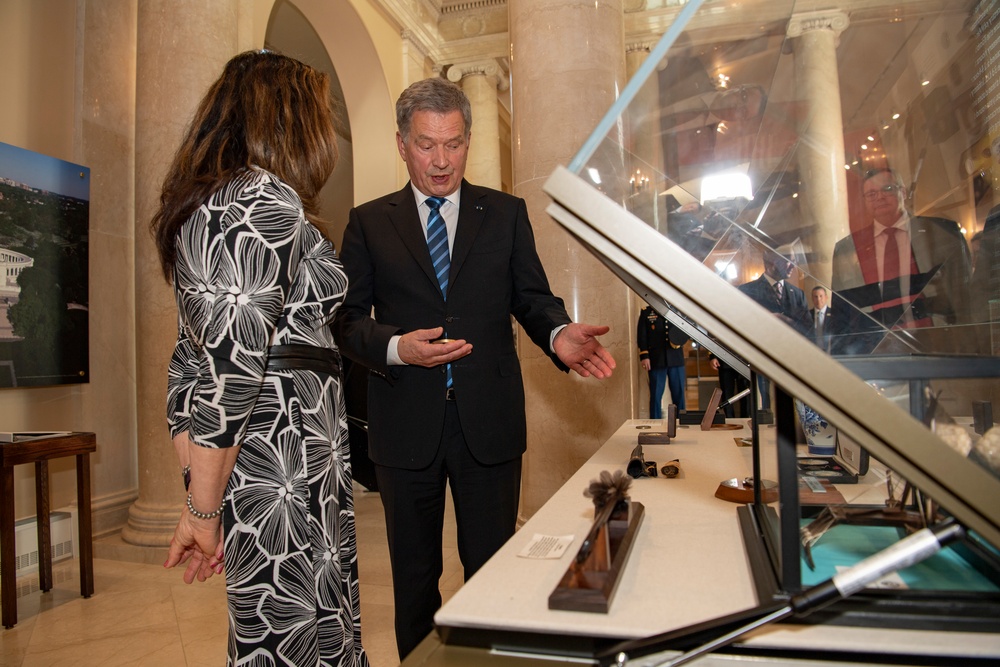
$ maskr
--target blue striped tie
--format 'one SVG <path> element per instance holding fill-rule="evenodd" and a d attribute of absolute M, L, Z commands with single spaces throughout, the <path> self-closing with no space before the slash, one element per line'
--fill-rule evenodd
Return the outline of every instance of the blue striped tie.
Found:
<path fill-rule="evenodd" d="M 443 296 L 447 298 L 448 277 L 450 262 L 447 231 L 445 223 L 440 213 L 440 207 L 447 200 L 442 197 L 429 197 L 426 201 L 430 211 L 427 223 L 427 242 L 436 276 Z"/>
<path fill-rule="evenodd" d="M 447 228 L 439 209 L 447 199 L 440 197 L 428 197 L 426 202 L 430 210 L 427 223 L 427 242 L 433 266 L 440 288 L 443 297 L 447 298 L 450 264 Z M 446 367 L 446 387 L 450 389 L 453 385 L 452 372 L 450 362 Z"/>

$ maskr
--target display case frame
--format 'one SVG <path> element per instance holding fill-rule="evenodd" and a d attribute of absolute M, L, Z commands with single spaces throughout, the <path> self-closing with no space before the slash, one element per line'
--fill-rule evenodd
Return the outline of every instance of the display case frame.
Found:
<path fill-rule="evenodd" d="M 779 387 L 775 412 L 777 424 L 779 485 L 794 488 L 796 439 L 792 396 L 808 403 L 881 462 L 940 503 L 953 516 L 995 548 L 1000 537 L 1000 509 L 995 502 L 999 480 L 990 473 L 942 445 L 938 437 L 911 414 L 890 402 L 874 399 L 872 387 L 840 360 L 817 354 L 811 342 L 770 316 L 755 302 L 714 275 L 712 271 L 570 171 L 560 168 L 549 178 L 545 189 L 554 201 L 547 211 L 648 303 L 667 305 L 705 333 L 703 341 L 714 353 L 745 361 L 752 377 L 761 372 Z M 758 500 L 740 513 L 745 545 L 754 569 L 761 604 L 770 604 L 802 588 L 781 546 L 797 542 L 799 517 L 794 503 L 785 498 L 782 514 L 791 520 L 775 524 L 770 508 Z M 948 597 L 935 594 L 923 599 L 879 595 L 858 598 L 815 619 L 849 624 L 885 615 L 881 622 L 906 627 L 932 626 L 943 618 L 925 613 Z M 983 620 L 982 612 L 996 610 L 997 597 L 986 595 L 965 605 L 968 614 L 948 617 L 952 626 L 974 631 L 997 631 L 996 623 Z M 864 369 L 870 365 L 886 368 L 881 375 L 920 383 L 929 378 L 917 377 L 900 360 L 858 360 L 854 369 Z M 762 480 L 759 425 L 754 424 L 754 477 Z M 915 358 L 917 363 L 943 374 L 948 360 Z M 991 369 L 997 361 L 968 359 L 956 364 Z M 766 348 L 754 341 L 771 341 Z"/>

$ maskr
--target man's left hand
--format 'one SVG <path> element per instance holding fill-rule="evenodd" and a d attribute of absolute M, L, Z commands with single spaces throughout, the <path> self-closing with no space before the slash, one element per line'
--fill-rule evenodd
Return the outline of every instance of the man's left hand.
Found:
<path fill-rule="evenodd" d="M 572 323 L 561 330 L 556 336 L 553 342 L 553 347 L 556 354 L 563 363 L 583 377 L 593 376 L 599 379 L 609 378 L 616 365 L 612 355 L 597 341 L 597 336 L 605 334 L 611 329 L 607 326 L 600 326 Z"/>

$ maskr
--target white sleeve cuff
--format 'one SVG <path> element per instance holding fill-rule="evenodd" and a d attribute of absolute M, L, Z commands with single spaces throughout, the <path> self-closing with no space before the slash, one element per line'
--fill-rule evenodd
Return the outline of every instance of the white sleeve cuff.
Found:
<path fill-rule="evenodd" d="M 564 324 L 557 327 L 551 332 L 549 341 L 550 345 L 550 353 L 555 353 L 554 346 L 554 341 L 559 332 L 563 329 L 568 325 Z"/>
<path fill-rule="evenodd" d="M 398 344 L 401 337 L 400 335 L 395 335 L 390 338 L 387 349 L 387 365 L 391 366 L 396 365 L 408 365 L 399 357 L 398 350 Z"/>

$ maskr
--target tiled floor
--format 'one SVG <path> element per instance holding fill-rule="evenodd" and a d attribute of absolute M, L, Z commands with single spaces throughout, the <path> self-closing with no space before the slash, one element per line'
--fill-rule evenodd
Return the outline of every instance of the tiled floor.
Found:
<path fill-rule="evenodd" d="M 225 665 L 226 639 L 225 591 L 223 577 L 214 577 L 206 583 L 183 584 L 180 570 L 164 570 L 160 553 L 146 555 L 155 557 L 154 565 L 111 559 L 108 555 L 141 560 L 129 555 L 135 548 L 109 543 L 95 544 L 95 565 L 95 593 L 89 600 L 80 598 L 78 561 L 69 560 L 54 564 L 54 589 L 44 594 L 37 591 L 37 576 L 19 577 L 18 622 L 13 629 L 0 630 L 0 663 L 6 667 L 91 666 L 112 667 L 138 665 L 145 667 L 214 666 Z M 355 497 L 359 552 L 363 641 L 373 667 L 398 666 L 392 622 L 393 612 L 390 570 L 380 495 L 358 491 Z M 440 585 L 445 600 L 462 585 L 463 578 L 455 544 L 453 513 L 449 504 L 445 527 L 444 572 Z"/>

